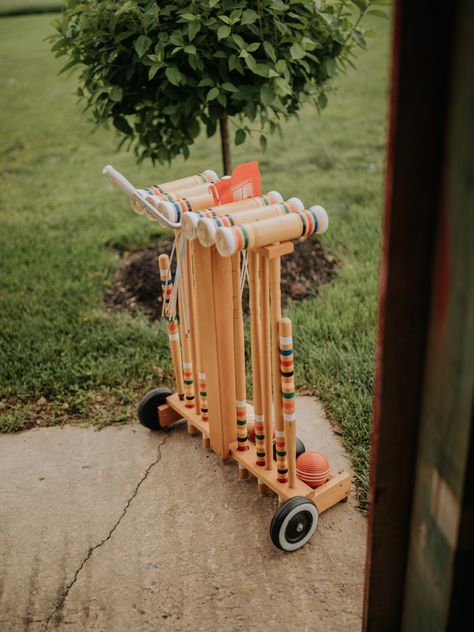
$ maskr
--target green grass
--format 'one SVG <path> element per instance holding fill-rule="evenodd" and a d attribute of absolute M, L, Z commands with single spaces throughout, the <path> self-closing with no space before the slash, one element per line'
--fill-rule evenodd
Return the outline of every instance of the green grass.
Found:
<path fill-rule="evenodd" d="M 170 374 L 165 328 L 125 314 L 109 314 L 103 307 L 103 292 L 118 267 L 112 243 L 128 247 L 147 244 L 158 235 L 157 226 L 131 212 L 127 200 L 101 177 L 101 168 L 110 161 L 139 186 L 211 168 L 220 170 L 218 140 L 199 139 L 188 162 L 177 160 L 172 169 L 135 166 L 132 154 L 115 152 L 115 134 L 102 130 L 92 134 L 90 123 L 75 102 L 75 77 L 56 76 L 61 64 L 53 58 L 43 40 L 51 31 L 49 16 L 0 19 L 0 103 L 1 298 L 0 310 L 2 414 L 0 429 L 7 431 L 27 427 L 34 418 L 43 423 L 56 423 L 66 419 L 88 419 L 102 424 L 126 419 L 137 396 Z M 300 120 L 286 125 L 284 140 L 273 138 L 265 155 L 260 154 L 257 139 L 235 149 L 233 162 L 260 159 L 264 190 L 277 189 L 285 196 L 298 195 L 308 204 L 323 203 L 330 216 L 330 230 L 322 239 L 325 248 L 342 262 L 336 281 L 312 301 L 286 310 L 294 320 L 298 385 L 320 395 L 333 421 L 339 425 L 351 454 L 364 499 L 368 473 L 384 160 L 389 28 L 384 20 L 377 24 L 379 33 L 359 60 L 359 70 L 344 77 L 321 118 L 308 106 Z"/>
<path fill-rule="evenodd" d="M 40 13 L 58 12 L 64 4 L 64 0 L 0 0 L 0 16 L 22 15 Z"/>

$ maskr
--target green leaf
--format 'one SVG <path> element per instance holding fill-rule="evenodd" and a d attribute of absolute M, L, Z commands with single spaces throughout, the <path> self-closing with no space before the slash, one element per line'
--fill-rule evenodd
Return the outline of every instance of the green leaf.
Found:
<path fill-rule="evenodd" d="M 219 2 L 221 0 L 209 0 L 209 7 L 212 8 L 216 6 Z"/>
<path fill-rule="evenodd" d="M 134 47 L 139 57 L 143 57 L 143 56 L 148 50 L 152 44 L 152 40 L 148 37 L 144 35 L 140 35 L 134 42 Z"/>
<path fill-rule="evenodd" d="M 300 44 L 299 44 L 295 42 L 290 48 L 290 54 L 292 58 L 296 60 L 301 59 L 305 56 L 305 51 Z"/>
<path fill-rule="evenodd" d="M 219 19 L 224 22 L 224 23 L 229 25 L 230 24 L 232 23 L 231 19 L 228 16 L 224 15 L 218 15 Z"/>
<path fill-rule="evenodd" d="M 219 41 L 229 36 L 231 32 L 231 27 L 227 25 L 220 26 L 217 32 L 218 39 Z"/>
<path fill-rule="evenodd" d="M 114 116 L 113 121 L 114 126 L 121 132 L 127 135 L 133 135 L 133 130 L 126 119 L 122 116 Z"/>
<path fill-rule="evenodd" d="M 238 90 L 238 88 L 233 84 L 229 82 L 226 82 L 221 85 L 222 89 L 229 92 L 237 92 Z"/>
<path fill-rule="evenodd" d="M 270 106 L 275 98 L 275 92 L 272 86 L 268 84 L 263 84 L 260 90 L 260 97 L 262 102 L 264 106 Z"/>
<path fill-rule="evenodd" d="M 177 107 L 173 105 L 169 105 L 164 108 L 163 107 L 162 113 L 168 116 L 168 115 L 172 115 L 176 113 L 177 111 Z"/>
<path fill-rule="evenodd" d="M 244 143 L 246 139 L 246 132 L 242 129 L 238 128 L 235 134 L 235 145 L 240 145 Z"/>
<path fill-rule="evenodd" d="M 165 74 L 170 83 L 176 86 L 180 86 L 182 79 L 182 75 L 178 68 L 175 66 L 170 66 L 165 69 Z"/>
<path fill-rule="evenodd" d="M 352 35 L 353 39 L 357 42 L 357 44 L 363 48 L 365 48 L 366 44 L 365 38 L 361 32 L 357 30 L 352 30 Z"/>
<path fill-rule="evenodd" d="M 259 139 L 261 148 L 263 152 L 265 152 L 267 148 L 267 137 L 262 134 L 261 134 Z"/>
<path fill-rule="evenodd" d="M 214 81 L 208 77 L 207 77 L 203 79 L 198 83 L 198 87 L 213 87 L 214 85 Z"/>
<path fill-rule="evenodd" d="M 188 24 L 188 37 L 190 42 L 194 39 L 196 35 L 199 31 L 201 27 L 200 23 L 198 22 L 192 22 Z"/>
<path fill-rule="evenodd" d="M 318 103 L 319 107 L 321 110 L 326 108 L 328 101 L 326 94 L 323 92 L 321 92 L 318 96 Z"/>
<path fill-rule="evenodd" d="M 161 63 L 156 63 L 151 66 L 149 70 L 148 75 L 149 80 L 152 80 L 156 74 L 159 69 L 164 65 L 160 62 Z"/>
<path fill-rule="evenodd" d="M 246 44 L 243 38 L 239 35 L 234 33 L 232 36 L 232 39 L 239 49 L 244 49 L 246 48 Z"/>
<path fill-rule="evenodd" d="M 329 77 L 332 77 L 335 73 L 337 68 L 336 63 L 336 61 L 332 58 L 327 58 L 326 57 L 325 62 L 326 71 Z"/>
<path fill-rule="evenodd" d="M 363 12 L 367 9 L 368 3 L 368 1 L 366 0 L 351 0 L 354 5 L 362 12 Z"/>
<path fill-rule="evenodd" d="M 374 9 L 367 12 L 367 15 L 372 15 L 383 18 L 388 19 L 388 16 L 386 12 L 382 10 L 378 9 Z"/>
<path fill-rule="evenodd" d="M 266 53 L 268 57 L 270 57 L 274 62 L 276 61 L 276 57 L 275 52 L 273 45 L 269 42 L 268 41 L 264 41 L 263 46 Z"/>
<path fill-rule="evenodd" d="M 241 25 L 252 24 L 257 20 L 258 16 L 258 15 L 255 11 L 251 9 L 247 9 L 243 14 L 241 20 Z"/>
<path fill-rule="evenodd" d="M 195 55 L 197 51 L 195 46 L 191 44 L 190 45 L 186 45 L 183 50 L 188 54 L 190 54 Z"/>
<path fill-rule="evenodd" d="M 238 58 L 234 55 L 229 56 L 228 65 L 230 71 L 236 70 L 242 74 L 243 72 L 241 63 Z"/>
<path fill-rule="evenodd" d="M 212 87 L 207 94 L 206 101 L 209 102 L 215 99 L 216 99 L 219 94 L 219 89 L 216 87 Z"/>
<path fill-rule="evenodd" d="M 245 53 L 244 60 L 248 68 L 254 72 L 256 72 L 257 63 L 256 61 L 251 54 L 247 53 L 247 51 L 242 51 L 241 56 Z"/>
<path fill-rule="evenodd" d="M 253 42 L 255 43 L 252 43 L 247 47 L 247 51 L 250 52 L 255 52 L 260 47 L 260 43 L 258 42 Z"/>
<path fill-rule="evenodd" d="M 123 91 L 121 87 L 117 86 L 115 86 L 110 93 L 109 97 L 112 101 L 116 102 L 120 102 L 122 99 L 123 95 Z"/>
<path fill-rule="evenodd" d="M 265 78 L 268 78 L 270 74 L 270 68 L 265 64 L 261 63 L 257 63 L 254 72 L 258 75 Z"/>

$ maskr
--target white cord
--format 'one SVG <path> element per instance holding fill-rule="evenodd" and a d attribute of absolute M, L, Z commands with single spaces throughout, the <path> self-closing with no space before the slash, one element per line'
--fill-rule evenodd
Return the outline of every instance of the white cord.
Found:
<path fill-rule="evenodd" d="M 137 199 L 147 208 L 151 215 L 157 219 L 162 225 L 171 228 L 181 228 L 181 223 L 171 222 L 161 213 L 144 197 L 142 195 L 121 173 L 114 169 L 111 165 L 107 165 L 102 171 L 103 175 L 107 176 L 112 183 L 128 195 Z"/>
<path fill-rule="evenodd" d="M 248 268 L 248 262 L 247 251 L 242 251 L 242 260 L 241 277 L 240 282 L 241 294 L 241 298 L 242 298 L 246 281 L 247 283 L 249 279 Z"/>

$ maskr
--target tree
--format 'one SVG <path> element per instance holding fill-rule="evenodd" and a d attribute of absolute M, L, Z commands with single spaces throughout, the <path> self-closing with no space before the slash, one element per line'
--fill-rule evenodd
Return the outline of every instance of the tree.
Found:
<path fill-rule="evenodd" d="M 259 133 L 262 149 L 267 148 L 266 132 L 279 131 L 281 121 L 297 115 L 305 100 L 312 99 L 319 111 L 325 107 L 333 78 L 353 62 L 356 48 L 365 47 L 366 33 L 359 26 L 365 14 L 382 14 L 372 5 L 383 4 L 388 0 L 285 0 L 178 0 L 163 2 L 152 0 L 67 0 L 66 9 L 55 25 L 53 50 L 56 55 L 69 57 L 63 71 L 80 66 L 78 93 L 97 124 L 107 126 L 110 121 L 123 137 L 121 142 L 133 146 L 139 161 L 147 158 L 164 163 L 181 154 L 188 158 L 190 147 L 204 126 L 210 138 L 219 126 L 225 174 L 231 171 L 229 120 L 235 125 L 235 144 L 242 144 L 249 134 Z"/>

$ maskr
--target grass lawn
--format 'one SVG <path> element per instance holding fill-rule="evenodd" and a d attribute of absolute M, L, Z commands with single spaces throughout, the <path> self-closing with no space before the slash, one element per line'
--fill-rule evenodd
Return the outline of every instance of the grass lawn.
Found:
<path fill-rule="evenodd" d="M 168 378 L 170 365 L 165 327 L 125 313 L 108 313 L 103 306 L 104 287 L 111 282 L 118 263 L 114 246 L 129 248 L 145 245 L 160 237 L 159 227 L 132 212 L 126 199 L 101 176 L 101 167 L 110 162 L 142 186 L 211 168 L 221 171 L 217 139 L 197 141 L 189 161 L 177 160 L 172 169 L 147 165 L 137 167 L 131 154 L 115 152 L 116 140 L 113 133 L 101 130 L 91 135 L 91 125 L 76 103 L 74 77 L 57 76 L 61 63 L 54 59 L 43 39 L 51 32 L 51 16 L 0 18 L 0 134 L 1 276 L 0 344 L 1 431 L 13 431 L 31 425 L 31 420 L 49 424 L 85 419 L 100 425 L 128 420 L 140 394 Z M 234 150 L 234 163 L 259 158 L 265 190 L 278 188 L 284 196 L 298 195 L 308 204 L 323 203 L 330 216 L 330 231 L 321 239 L 326 250 L 342 262 L 335 283 L 325 287 L 318 298 L 285 310 L 294 320 L 298 386 L 319 394 L 351 453 L 364 503 L 368 480 L 368 473 L 385 143 L 389 26 L 385 20 L 377 21 L 378 34 L 359 61 L 359 70 L 344 78 L 321 118 L 309 107 L 300 120 L 286 125 L 284 141 L 274 138 L 263 156 L 256 140 Z"/>
<path fill-rule="evenodd" d="M 0 15 L 14 15 L 38 13 L 57 12 L 64 4 L 64 0 L 0 0 Z"/>

